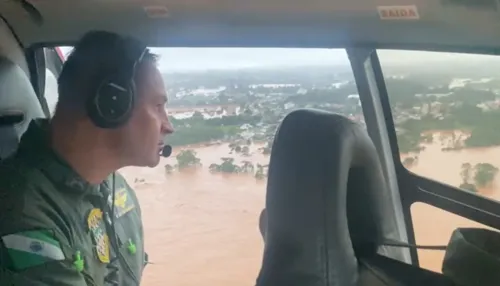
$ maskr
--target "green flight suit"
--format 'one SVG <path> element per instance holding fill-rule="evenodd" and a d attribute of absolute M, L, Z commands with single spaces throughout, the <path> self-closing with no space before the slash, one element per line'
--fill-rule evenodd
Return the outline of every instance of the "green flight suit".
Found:
<path fill-rule="evenodd" d="M 109 256 L 116 257 L 110 242 L 113 236 L 109 222 L 108 229 L 104 222 L 106 215 L 101 211 L 111 210 L 111 196 L 105 195 L 112 192 L 111 176 L 100 185 L 91 185 L 78 176 L 75 171 L 52 151 L 46 143 L 48 136 L 46 119 L 31 122 L 26 133 L 22 136 L 18 152 L 0 163 L 0 285 L 59 285 L 63 286 L 106 285 L 105 278 L 111 272 L 108 261 Z M 119 270 L 115 280 L 121 286 L 138 285 L 148 257 L 144 251 L 143 232 L 140 207 L 134 192 L 120 175 L 116 174 L 115 183 L 114 227 L 120 259 L 114 263 Z"/>

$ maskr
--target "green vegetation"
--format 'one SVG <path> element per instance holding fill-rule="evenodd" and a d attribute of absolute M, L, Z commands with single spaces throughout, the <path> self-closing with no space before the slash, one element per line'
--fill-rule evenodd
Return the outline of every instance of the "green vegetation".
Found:
<path fill-rule="evenodd" d="M 192 167 L 201 166 L 201 164 L 200 159 L 196 157 L 196 152 L 193 150 L 188 149 L 190 150 L 183 150 L 179 152 L 180 153 L 176 155 L 177 164 L 177 168 L 180 170 L 185 168 Z"/>
<path fill-rule="evenodd" d="M 482 188 L 483 187 L 488 187 L 492 182 L 497 174 L 499 170 L 494 166 L 488 163 L 480 163 L 476 165 L 475 164 L 474 170 L 475 169 L 474 181 L 477 186 Z"/>
<path fill-rule="evenodd" d="M 470 192 L 475 193 L 477 192 L 477 189 L 475 185 L 474 184 L 466 183 L 462 183 L 459 187 L 459 188 Z"/>
<path fill-rule="evenodd" d="M 168 137 L 167 141 L 174 146 L 215 142 L 229 142 L 229 153 L 239 157 L 249 156 L 252 142 L 268 142 L 265 146 L 258 148 L 259 153 L 270 154 L 275 131 L 283 116 L 295 108 L 315 108 L 347 115 L 359 116 L 362 112 L 356 95 L 357 91 L 350 69 L 346 74 L 336 73 L 323 73 L 320 82 L 316 76 L 304 77 L 302 70 L 299 76 L 273 72 L 280 75 L 280 80 L 271 80 L 276 83 L 298 83 L 287 86 L 269 87 L 258 84 L 268 81 L 265 71 L 252 74 L 243 73 L 229 76 L 210 73 L 199 77 L 211 77 L 205 82 L 196 79 L 190 88 L 226 86 L 225 90 L 215 95 L 192 95 L 180 97 L 173 100 L 183 106 L 199 106 L 216 105 L 222 107 L 215 111 L 195 112 L 190 118 L 180 119 L 171 118 L 176 132 Z M 443 73 L 431 72 L 427 69 L 423 72 L 402 72 L 402 76 L 387 78 L 386 82 L 397 133 L 399 149 L 401 153 L 417 153 L 425 149 L 426 144 L 436 143 L 441 145 L 441 151 L 451 151 L 463 148 L 484 147 L 500 145 L 500 134 L 497 127 L 500 122 L 500 109 L 498 91 L 500 87 L 500 80 L 486 81 L 464 81 L 463 85 L 448 86 L 457 77 L 454 70 Z M 462 181 L 460 187 L 472 191 L 488 186 L 498 173 L 496 167 L 483 163 L 474 166 L 468 165 L 462 166 Z M 253 173 L 258 180 L 266 177 L 266 166 L 253 164 L 248 160 L 237 165 L 234 158 L 224 157 L 220 163 L 210 165 L 210 171 L 220 173 Z M 175 169 L 199 164 L 194 158 L 181 159 L 176 166 L 165 166 L 166 173 L 170 173 Z M 418 154 L 411 154 L 402 161 L 407 168 L 418 163 Z M 228 111 L 229 107 L 239 106 L 241 112 L 237 115 L 228 115 L 217 118 Z M 180 87 L 185 88 L 185 77 L 178 81 Z M 440 131 L 439 139 L 434 135 Z M 249 84 L 258 85 L 251 88 Z"/>
<path fill-rule="evenodd" d="M 209 168 L 211 172 L 231 173 L 236 173 L 240 172 L 240 168 L 238 165 L 234 164 L 234 158 L 227 157 L 223 157 L 222 159 L 221 157 L 222 163 L 220 164 L 211 164 Z"/>
<path fill-rule="evenodd" d="M 230 148 L 230 154 L 235 153 L 239 153 L 244 156 L 247 157 L 251 156 L 250 155 L 250 150 L 249 145 L 253 142 L 249 139 L 247 140 L 243 140 L 239 142 L 238 141 L 234 141 L 230 143 L 228 147 Z"/>
<path fill-rule="evenodd" d="M 195 151 L 190 149 L 186 149 L 188 150 L 182 150 L 177 154 L 175 158 L 176 158 L 177 164 L 173 165 L 169 164 L 164 165 L 166 175 L 167 174 L 171 174 L 176 170 L 181 170 L 192 167 L 200 167 L 202 166 L 201 161 L 196 155 L 197 155 Z"/>
<path fill-rule="evenodd" d="M 416 156 L 414 157 L 407 157 L 402 161 L 404 162 L 402 162 L 405 167 L 410 167 L 417 163 L 418 163 L 418 157 Z"/>
<path fill-rule="evenodd" d="M 473 192 L 477 192 L 477 188 L 481 188 L 488 187 L 494 180 L 499 170 L 499 169 L 492 165 L 488 163 L 481 163 L 477 164 L 473 167 L 470 163 L 462 163 L 460 175 L 462 179 L 462 183 L 460 184 L 459 188 L 469 191 Z"/>
<path fill-rule="evenodd" d="M 256 124 L 263 119 L 259 116 L 238 115 L 224 116 L 220 118 L 214 118 L 204 119 L 202 114 L 198 112 L 195 112 L 192 117 L 184 119 L 177 119 L 170 117 L 175 130 L 173 134 L 168 136 L 168 142 L 173 146 L 177 146 L 195 144 L 204 143 L 217 140 L 227 140 L 236 137 L 241 131 L 241 126 L 245 124 Z"/>
<path fill-rule="evenodd" d="M 224 173 L 229 174 L 242 173 L 253 174 L 256 179 L 261 180 L 267 177 L 267 173 L 266 169 L 268 165 L 264 165 L 258 164 L 256 166 L 250 161 L 245 160 L 241 162 L 241 166 L 234 163 L 234 158 L 228 157 L 221 158 L 222 162 L 221 164 L 217 164 L 213 163 L 209 167 L 210 172 L 215 173 Z"/>
<path fill-rule="evenodd" d="M 230 149 L 230 153 L 237 152 L 235 153 L 241 152 L 241 146 L 237 143 L 239 142 L 231 142 L 228 146 Z"/>
<path fill-rule="evenodd" d="M 262 180 L 266 178 L 267 177 L 267 173 L 264 171 L 264 167 L 268 167 L 260 164 L 257 164 L 257 170 L 254 176 L 257 180 Z"/>
<path fill-rule="evenodd" d="M 398 144 L 401 153 L 418 152 L 422 150 L 421 144 L 432 142 L 432 138 L 422 135 L 427 132 L 461 130 L 471 135 L 467 138 L 454 142 L 449 146 L 442 149 L 446 151 L 469 147 L 483 147 L 500 145 L 500 132 L 496 132 L 500 117 L 500 110 L 493 104 L 486 107 L 485 103 L 498 99 L 495 93 L 484 89 L 465 87 L 460 88 L 432 87 L 407 79 L 387 79 L 387 86 L 398 132 Z M 483 108 L 479 107 L 482 103 Z"/>
<path fill-rule="evenodd" d="M 274 136 L 273 136 L 267 141 L 266 146 L 259 148 L 259 150 L 262 154 L 267 155 L 269 155 L 271 152 L 271 150 L 273 143 Z"/>
<path fill-rule="evenodd" d="M 463 163 L 461 167 L 461 170 L 460 175 L 462 179 L 462 183 L 460 184 L 459 188 L 472 192 L 477 192 L 477 188 L 474 184 L 470 183 L 472 175 L 473 170 L 472 169 L 472 165 L 469 163 Z"/>
<path fill-rule="evenodd" d="M 205 118 L 201 112 L 195 112 L 190 118 L 180 119 L 170 118 L 176 131 L 166 139 L 173 146 L 187 145 L 220 141 L 232 142 L 241 139 L 242 126 L 250 126 L 251 131 L 258 131 L 249 139 L 244 140 L 251 140 L 248 144 L 238 143 L 241 149 L 231 146 L 234 152 L 249 156 L 249 149 L 243 145 L 250 145 L 252 140 L 269 140 L 273 136 L 277 126 L 281 120 L 290 110 L 286 110 L 285 105 L 292 104 L 293 108 L 311 107 L 344 114 L 361 114 L 362 111 L 357 98 L 348 98 L 353 94 L 357 94 L 356 87 L 352 81 L 338 88 L 331 88 L 331 80 L 326 87 L 319 87 L 311 88 L 303 94 L 297 94 L 299 87 L 267 88 L 257 87 L 251 92 L 261 92 L 267 96 L 271 92 L 277 92 L 278 94 L 273 101 L 260 103 L 250 91 L 240 86 L 237 90 L 233 90 L 233 97 L 238 97 L 238 91 L 243 92 L 245 100 L 239 104 L 241 111 L 239 115 L 229 115 L 220 117 L 213 117 L 221 114 L 221 110 L 211 113 L 212 118 Z M 215 105 L 224 104 L 227 100 L 220 102 L 221 98 L 228 98 L 229 91 L 211 99 L 210 103 Z M 265 154 L 269 154 L 271 143 L 261 151 Z"/>
<path fill-rule="evenodd" d="M 464 184 L 465 184 L 469 182 L 472 176 L 472 165 L 469 163 L 463 163 L 461 167 L 461 170 L 460 175 Z"/>
<path fill-rule="evenodd" d="M 253 163 L 250 161 L 244 160 L 246 161 L 242 161 L 242 166 L 240 166 L 240 172 L 245 173 L 253 173 L 255 168 Z"/>
<path fill-rule="evenodd" d="M 422 134 L 415 132 L 404 131 L 404 132 L 399 133 L 397 137 L 398 141 L 398 145 L 400 152 L 401 153 L 418 152 L 422 151 L 424 147 L 420 146 L 421 142 L 424 141 Z"/>

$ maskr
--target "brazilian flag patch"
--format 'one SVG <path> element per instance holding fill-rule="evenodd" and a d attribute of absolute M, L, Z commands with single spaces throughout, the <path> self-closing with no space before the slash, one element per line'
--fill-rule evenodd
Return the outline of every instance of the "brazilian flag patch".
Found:
<path fill-rule="evenodd" d="M 6 235 L 1 237 L 4 246 L 11 261 L 11 266 L 13 270 L 17 271 L 44 264 L 48 262 L 55 261 L 65 260 L 65 257 L 59 242 L 50 230 L 32 230 Z"/>

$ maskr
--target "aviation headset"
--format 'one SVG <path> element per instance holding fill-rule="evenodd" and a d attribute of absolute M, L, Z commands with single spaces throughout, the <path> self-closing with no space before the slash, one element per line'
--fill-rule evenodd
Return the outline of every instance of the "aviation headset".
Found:
<path fill-rule="evenodd" d="M 95 125 L 101 128 L 111 129 L 119 127 L 123 125 L 130 119 L 136 100 L 136 86 L 134 80 L 137 66 L 142 60 L 147 51 L 145 46 L 140 46 L 134 41 L 126 39 L 121 39 L 117 41 L 116 45 L 122 45 L 119 49 L 125 49 L 126 62 L 120 70 L 105 77 L 97 86 L 97 91 L 88 98 L 86 107 L 88 116 Z"/>

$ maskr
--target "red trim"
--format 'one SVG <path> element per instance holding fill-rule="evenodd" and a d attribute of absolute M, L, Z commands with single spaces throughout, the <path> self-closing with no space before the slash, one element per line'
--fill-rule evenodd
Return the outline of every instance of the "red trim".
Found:
<path fill-rule="evenodd" d="M 64 62 L 65 60 L 64 56 L 62 52 L 59 47 L 55 47 L 55 51 L 56 51 L 61 61 Z"/>

